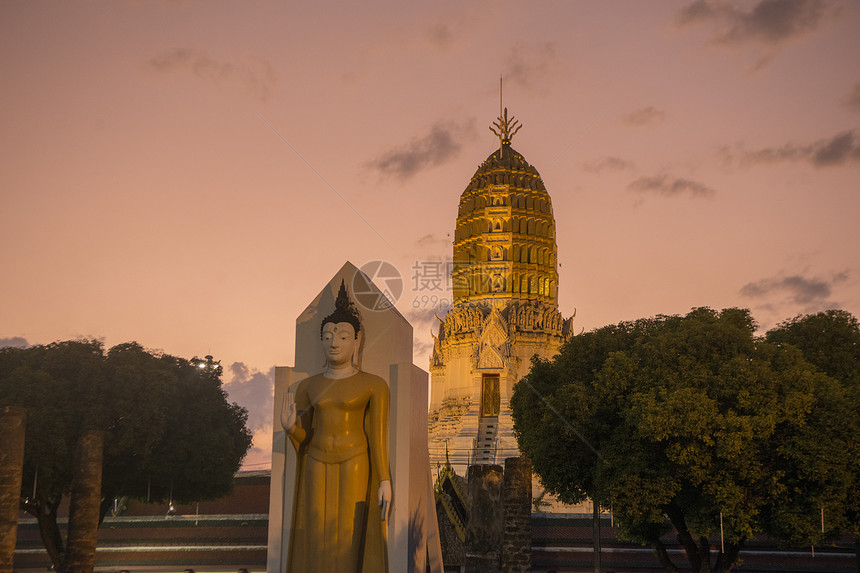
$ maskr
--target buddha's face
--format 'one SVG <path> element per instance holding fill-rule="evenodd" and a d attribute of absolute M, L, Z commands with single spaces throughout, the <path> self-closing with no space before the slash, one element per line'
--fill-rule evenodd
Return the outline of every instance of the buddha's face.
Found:
<path fill-rule="evenodd" d="M 357 343 L 356 333 L 354 327 L 348 322 L 333 323 L 329 322 L 324 325 L 322 333 L 322 339 L 325 356 L 329 364 L 335 366 L 341 366 L 351 363 Z"/>

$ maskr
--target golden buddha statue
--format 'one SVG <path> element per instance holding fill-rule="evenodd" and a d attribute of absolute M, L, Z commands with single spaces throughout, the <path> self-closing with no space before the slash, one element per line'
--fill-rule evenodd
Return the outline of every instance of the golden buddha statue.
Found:
<path fill-rule="evenodd" d="M 389 392 L 385 379 L 356 369 L 355 360 L 362 337 L 360 315 L 341 284 L 334 312 L 321 321 L 321 337 L 327 363 L 324 371 L 299 382 L 293 400 L 287 395 L 281 412 L 281 422 L 297 452 L 295 499 L 287 569 L 287 573 L 387 573 L 386 524 L 392 495 L 388 464 L 388 426 Z"/>

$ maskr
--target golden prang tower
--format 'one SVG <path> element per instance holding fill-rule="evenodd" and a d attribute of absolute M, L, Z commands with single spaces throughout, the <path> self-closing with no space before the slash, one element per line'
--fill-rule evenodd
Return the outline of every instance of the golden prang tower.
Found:
<path fill-rule="evenodd" d="M 499 147 L 478 168 L 460 198 L 453 248 L 453 307 L 439 325 L 431 358 L 430 451 L 431 465 L 450 463 L 461 476 L 469 464 L 502 463 L 506 457 L 519 455 L 513 434 L 509 403 L 514 384 L 528 372 L 533 354 L 548 358 L 556 354 L 561 344 L 571 335 L 573 318 L 564 319 L 558 309 L 558 285 L 556 227 L 550 198 L 538 171 L 510 146 L 511 138 L 522 127 L 505 109 L 490 129 L 499 137 Z"/>

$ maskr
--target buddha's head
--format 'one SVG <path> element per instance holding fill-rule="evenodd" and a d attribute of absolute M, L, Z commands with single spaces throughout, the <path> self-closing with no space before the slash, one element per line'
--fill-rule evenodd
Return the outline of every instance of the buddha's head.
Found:
<path fill-rule="evenodd" d="M 335 311 L 323 319 L 321 326 L 321 338 L 327 363 L 331 365 L 342 365 L 350 363 L 354 358 L 360 342 L 359 335 L 361 331 L 361 325 L 360 314 L 348 296 L 343 280 L 335 304 Z"/>
<path fill-rule="evenodd" d="M 325 356 L 328 364 L 335 366 L 339 366 L 350 363 L 353 359 L 358 343 L 357 334 L 352 324 L 348 322 L 329 322 L 324 324 L 322 332 L 322 339 Z"/>

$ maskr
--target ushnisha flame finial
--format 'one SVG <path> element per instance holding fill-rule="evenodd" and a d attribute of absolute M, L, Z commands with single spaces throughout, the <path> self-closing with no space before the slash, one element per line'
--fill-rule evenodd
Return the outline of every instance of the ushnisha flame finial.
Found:
<path fill-rule="evenodd" d="M 503 156 L 504 145 L 509 145 L 513 136 L 517 133 L 522 126 L 513 116 L 508 119 L 508 109 L 502 107 L 502 78 L 500 75 L 500 114 L 496 121 L 489 127 L 490 131 L 499 137 L 500 143 L 500 157 Z"/>

